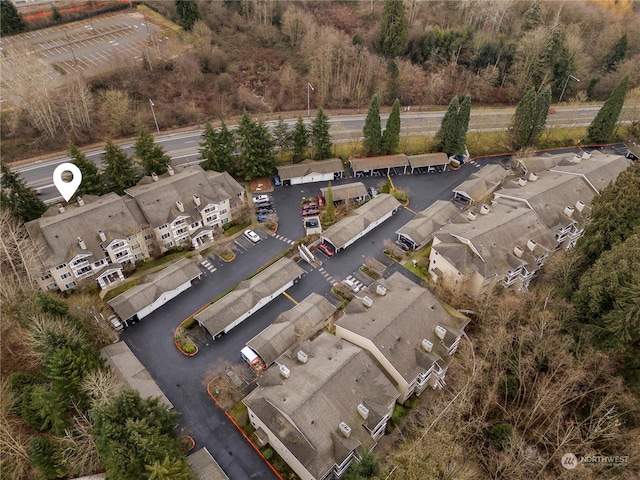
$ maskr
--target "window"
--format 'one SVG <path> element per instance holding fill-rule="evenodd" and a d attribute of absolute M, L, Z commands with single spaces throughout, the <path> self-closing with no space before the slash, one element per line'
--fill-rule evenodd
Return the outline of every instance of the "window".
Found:
<path fill-rule="evenodd" d="M 152 234 L 146 234 L 144 237 L 145 240 L 149 240 L 154 238 L 154 235 Z"/>
<path fill-rule="evenodd" d="M 167 248 L 171 248 L 173 246 L 173 242 L 170 241 L 170 242 L 165 243 L 165 247 Z"/>
<path fill-rule="evenodd" d="M 229 219 L 228 218 L 225 218 L 222 220 L 222 224 L 228 223 L 229 221 Z"/>
<path fill-rule="evenodd" d="M 64 263 L 60 265 L 59 264 L 56 268 L 55 266 L 56 270 L 59 270 L 65 268 L 67 265 L 68 264 Z"/>
<path fill-rule="evenodd" d="M 220 212 L 220 214 L 224 214 L 228 212 L 227 211 L 226 209 L 222 209 Z"/>
<path fill-rule="evenodd" d="M 132 249 L 140 249 L 140 245 L 137 243 L 136 243 L 132 245 L 131 248 Z"/>
<path fill-rule="evenodd" d="M 49 273 L 41 277 L 42 282 L 43 281 L 51 278 L 53 276 Z"/>
<path fill-rule="evenodd" d="M 72 281 L 64 286 L 65 290 L 71 289 L 72 288 L 76 286 L 76 283 Z"/>
<path fill-rule="evenodd" d="M 67 272 L 63 274 L 62 274 L 60 278 L 64 280 L 65 279 L 71 277 L 71 272 Z"/>
<path fill-rule="evenodd" d="M 142 257 L 143 259 L 143 254 L 139 253 L 137 254 L 136 254 L 134 258 L 137 260 L 141 259 Z"/>
<path fill-rule="evenodd" d="M 166 233 L 162 235 L 161 238 L 162 239 L 164 240 L 165 239 L 170 237 L 170 233 Z"/>
<path fill-rule="evenodd" d="M 158 228 L 159 230 L 166 229 L 168 226 L 168 224 L 165 224 L 159 227 Z"/>
<path fill-rule="evenodd" d="M 178 235 L 185 233 L 187 230 L 187 229 L 183 227 L 178 230 L 176 230 L 175 234 Z"/>

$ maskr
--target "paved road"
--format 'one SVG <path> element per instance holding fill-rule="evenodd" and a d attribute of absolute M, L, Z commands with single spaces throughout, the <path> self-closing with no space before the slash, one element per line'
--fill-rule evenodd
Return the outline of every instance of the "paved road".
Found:
<path fill-rule="evenodd" d="M 61 199 L 51 180 L 53 171 L 58 164 L 69 160 L 67 156 L 58 156 L 32 164 L 15 168 L 30 187 L 36 189 L 44 201 L 53 202 Z M 198 148 L 201 134 L 200 128 L 192 131 L 175 134 L 162 135 L 155 140 L 167 151 L 175 162 L 184 164 L 199 160 Z M 507 128 L 513 114 L 514 109 L 483 109 L 471 110 L 470 131 L 487 131 Z M 402 112 L 402 134 L 433 134 L 438 130 L 444 112 Z M 556 107 L 556 113 L 548 117 L 548 126 L 581 126 L 588 125 L 599 109 L 599 105 L 586 107 Z M 329 118 L 331 136 L 335 142 L 346 142 L 360 139 L 365 115 L 349 115 Z M 86 151 L 87 156 L 98 165 L 102 165 L 102 149 L 98 148 Z M 634 114 L 631 108 L 624 109 L 623 121 L 628 121 Z M 126 142 L 120 145 L 129 153 L 133 151 L 131 142 Z M 382 121 L 384 127 L 387 116 L 383 114 Z M 162 105 L 156 105 L 156 109 L 161 109 Z M 288 120 L 292 126 L 295 120 Z M 268 122 L 272 127 L 276 122 Z"/>

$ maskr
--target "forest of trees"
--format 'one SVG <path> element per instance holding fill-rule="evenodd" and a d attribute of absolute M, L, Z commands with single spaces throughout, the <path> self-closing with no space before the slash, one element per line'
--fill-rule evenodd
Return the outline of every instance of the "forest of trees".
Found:
<path fill-rule="evenodd" d="M 44 149 L 63 149 L 68 141 L 81 145 L 104 139 L 135 135 L 140 122 L 150 128 L 155 125 L 146 99 L 153 97 L 161 129 L 224 120 L 229 124 L 246 111 L 251 115 L 306 110 L 307 82 L 316 87 L 310 96 L 311 106 L 326 109 L 365 109 L 374 94 L 378 94 L 381 110 L 398 98 L 401 106 L 411 105 L 415 108 L 444 107 L 455 97 L 472 96 L 475 105 L 516 105 L 531 88 L 551 87 L 551 102 L 556 102 L 564 89 L 563 101 L 604 101 L 624 75 L 629 75 L 628 91 L 636 93 L 640 76 L 640 38 L 628 34 L 640 20 L 637 4 L 626 2 L 573 2 L 569 9 L 562 2 L 524 1 L 479 2 L 475 0 L 421 2 L 409 0 L 403 3 L 378 0 L 353 2 L 284 2 L 273 0 L 251 0 L 239 2 L 183 2 L 149 2 L 149 6 L 189 29 L 183 37 L 172 37 L 165 43 L 170 59 L 162 51 L 150 52 L 139 62 L 122 62 L 119 69 L 93 78 L 78 78 L 59 88 L 44 80 L 47 66 L 22 65 L 14 57 L 11 69 L 17 74 L 3 79 L 3 96 L 21 107 L 3 112 L 0 125 L 4 158 L 24 157 Z M 30 76 L 26 79 L 18 73 L 29 66 Z M 569 74 L 581 80 L 567 82 Z"/>

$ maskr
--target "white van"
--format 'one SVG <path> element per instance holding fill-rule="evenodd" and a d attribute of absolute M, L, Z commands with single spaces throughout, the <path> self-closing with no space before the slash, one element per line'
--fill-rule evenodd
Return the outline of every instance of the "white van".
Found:
<path fill-rule="evenodd" d="M 243 360 L 248 363 L 251 369 L 258 373 L 265 369 L 265 363 L 253 349 L 247 346 L 245 346 L 240 353 Z"/>

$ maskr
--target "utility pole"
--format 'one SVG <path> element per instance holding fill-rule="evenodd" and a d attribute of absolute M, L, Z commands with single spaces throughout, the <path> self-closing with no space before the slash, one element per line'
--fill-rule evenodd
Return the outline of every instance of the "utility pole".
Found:
<path fill-rule="evenodd" d="M 308 119 L 310 116 L 310 90 L 311 90 L 315 91 L 314 87 L 309 83 L 308 82 L 307 93 L 307 113 Z"/>

